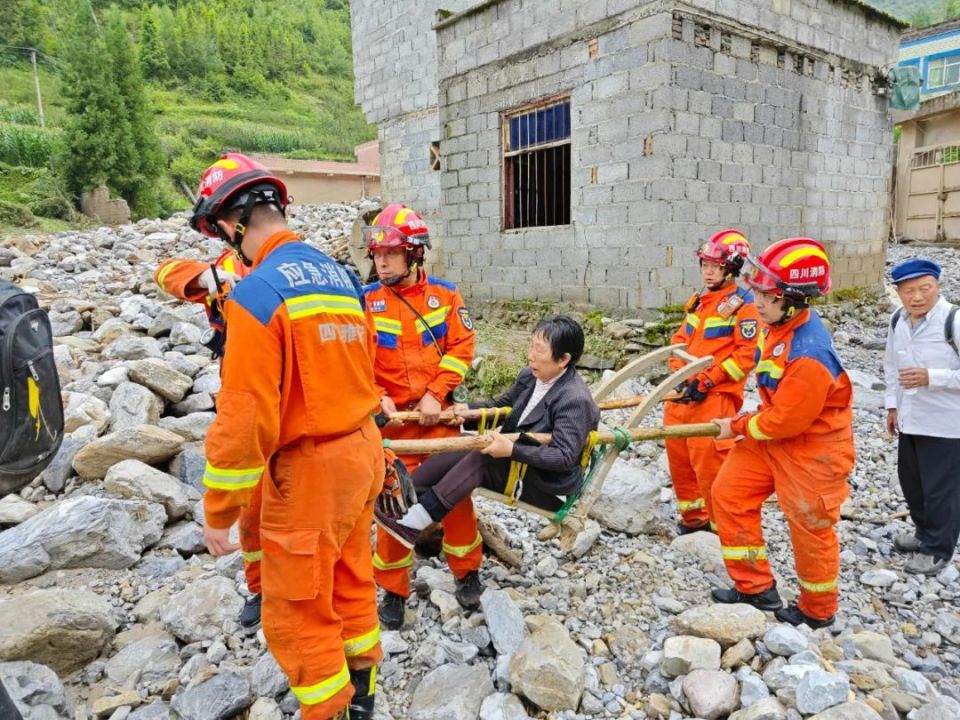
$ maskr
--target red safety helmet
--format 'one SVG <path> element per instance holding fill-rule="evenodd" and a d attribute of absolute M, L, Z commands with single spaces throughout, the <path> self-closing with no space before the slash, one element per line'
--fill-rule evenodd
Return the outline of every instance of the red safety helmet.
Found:
<path fill-rule="evenodd" d="M 262 204 L 275 204 L 283 213 L 289 201 L 287 190 L 283 182 L 276 177 L 262 164 L 240 153 L 225 153 L 202 174 L 197 198 L 190 221 L 191 228 L 208 236 L 220 238 L 231 244 L 221 231 L 216 221 L 224 212 L 243 206 L 247 211 L 240 232 L 241 237 L 254 206 Z"/>
<path fill-rule="evenodd" d="M 400 203 L 392 203 L 383 209 L 375 218 L 372 225 L 363 227 L 363 240 L 368 249 L 368 257 L 372 258 L 375 250 L 390 248 L 405 248 L 414 253 L 414 261 L 418 262 L 422 260 L 424 249 L 430 249 L 431 245 L 427 226 L 421 216 L 411 209 Z"/>
<path fill-rule="evenodd" d="M 818 242 L 810 238 L 791 238 L 777 241 L 765 250 L 757 258 L 749 257 L 748 262 L 754 267 L 754 271 L 746 278 L 748 285 L 755 290 L 763 292 L 778 293 L 789 299 L 808 303 L 810 299 L 827 295 L 831 287 L 829 258 L 823 246 Z"/>
<path fill-rule="evenodd" d="M 700 260 L 715 263 L 723 266 L 727 273 L 738 276 L 751 249 L 749 242 L 741 231 L 733 229 L 726 229 L 716 233 L 697 250 L 696 255 Z"/>

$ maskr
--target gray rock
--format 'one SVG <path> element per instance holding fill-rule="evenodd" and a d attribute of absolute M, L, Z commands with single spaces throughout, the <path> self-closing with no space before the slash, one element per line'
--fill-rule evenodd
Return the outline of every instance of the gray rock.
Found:
<path fill-rule="evenodd" d="M 857 702 L 848 702 L 841 705 L 837 705 L 822 712 L 812 716 L 807 720 L 884 720 L 879 714 L 867 705 Z"/>
<path fill-rule="evenodd" d="M 778 624 L 769 628 L 764 635 L 763 640 L 765 646 L 774 654 L 788 657 L 807 649 L 809 641 L 796 628 L 785 624 Z"/>
<path fill-rule="evenodd" d="M 92 338 L 103 345 L 108 345 L 122 336 L 127 336 L 131 334 L 132 328 L 125 322 L 118 318 L 110 318 L 94 330 L 92 334 Z"/>
<path fill-rule="evenodd" d="M 73 716 L 73 708 L 67 696 L 63 685 L 54 671 L 44 665 L 26 661 L 0 663 L 0 678 L 13 701 L 19 706 L 22 712 L 30 712 L 26 709 L 49 709 L 54 713 L 53 717 Z"/>
<path fill-rule="evenodd" d="M 138 498 L 164 505 L 169 520 L 178 520 L 189 512 L 195 500 L 187 496 L 187 487 L 174 477 L 149 466 L 139 460 L 132 459 L 122 461 L 114 465 L 108 470 L 104 479 L 104 490 L 124 498 Z"/>
<path fill-rule="evenodd" d="M 163 406 L 162 401 L 148 388 L 133 382 L 122 382 L 116 387 L 110 400 L 110 429 L 114 432 L 142 425 L 154 425 L 158 422 Z"/>
<path fill-rule="evenodd" d="M 272 699 L 262 697 L 257 699 L 251 707 L 246 720 L 283 720 L 283 713 L 276 701 Z"/>
<path fill-rule="evenodd" d="M 51 310 L 48 314 L 50 320 L 52 333 L 54 337 L 70 336 L 83 329 L 83 319 L 79 312 L 74 311 L 58 312 Z"/>
<path fill-rule="evenodd" d="M 69 438 L 64 438 L 57 454 L 41 475 L 41 479 L 45 487 L 54 494 L 59 494 L 64 488 L 68 479 L 75 474 L 72 465 L 73 457 L 85 443 Z"/>
<path fill-rule="evenodd" d="M 286 692 L 290 687 L 288 679 L 268 649 L 259 659 L 253 668 L 252 675 L 254 694 L 261 697 L 275 698 Z"/>
<path fill-rule="evenodd" d="M 216 406 L 213 397 L 208 393 L 198 393 L 189 395 L 183 400 L 170 406 L 169 413 L 175 416 L 185 416 L 193 413 L 211 410 Z"/>
<path fill-rule="evenodd" d="M 735 674 L 740 683 L 740 701 L 743 707 L 748 707 L 760 702 L 766 698 L 770 697 L 770 691 L 765 681 L 756 673 L 748 667 L 743 667 Z"/>
<path fill-rule="evenodd" d="M 898 576 L 896 572 L 888 569 L 872 569 L 861 574 L 860 578 L 860 582 L 866 585 L 874 587 L 889 587 L 898 581 Z"/>
<path fill-rule="evenodd" d="M 918 672 L 904 668 L 896 667 L 892 669 L 892 675 L 897 681 L 901 689 L 905 692 L 925 698 L 932 698 L 936 692 L 931 682 L 922 674 Z"/>
<path fill-rule="evenodd" d="M 164 417 L 159 419 L 159 426 L 178 434 L 188 441 L 199 441 L 205 438 L 208 429 L 216 417 L 216 412 L 199 412 L 181 417 Z"/>
<path fill-rule="evenodd" d="M 491 645 L 491 636 L 486 626 L 479 626 L 477 627 L 470 627 L 461 629 L 460 634 L 463 641 L 471 644 L 482 652 L 486 648 Z"/>
<path fill-rule="evenodd" d="M 53 569 L 89 567 L 121 569 L 130 567 L 138 560 L 144 548 L 158 541 L 167 515 L 161 506 L 152 503 L 79 496 L 61 501 L 18 526 L 0 534 L 0 583 L 15 583 Z"/>
<path fill-rule="evenodd" d="M 253 704 L 250 685 L 244 676 L 236 672 L 226 672 L 215 676 L 194 686 L 183 690 L 175 696 L 172 702 L 172 709 L 184 720 L 229 720 Z"/>
<path fill-rule="evenodd" d="M 64 432 L 71 433 L 83 426 L 91 425 L 95 428 L 97 435 L 105 430 L 110 420 L 111 413 L 106 403 L 93 395 L 77 392 L 64 391 L 62 395 L 64 400 Z"/>
<path fill-rule="evenodd" d="M 170 341 L 173 346 L 182 345 L 198 344 L 202 335 L 202 330 L 191 323 L 183 322 L 178 322 L 171 327 Z"/>
<path fill-rule="evenodd" d="M 195 522 L 189 521 L 182 521 L 167 528 L 156 546 L 159 549 L 172 549 L 186 557 L 206 552 L 207 548 L 203 534 L 203 527 Z"/>
<path fill-rule="evenodd" d="M 207 393 L 213 395 L 219 394 L 221 386 L 221 380 L 219 372 L 205 372 L 195 379 L 193 386 L 193 392 L 198 393 Z"/>
<path fill-rule="evenodd" d="M 721 717 L 725 717 L 735 710 L 739 705 L 739 691 L 738 684 L 733 676 L 719 670 L 702 670 L 698 669 L 692 671 L 684 677 L 682 686 L 684 694 L 694 715 L 705 720 L 716 720 Z"/>
<path fill-rule="evenodd" d="M 104 359 L 119 360 L 136 360 L 148 358 L 162 358 L 162 352 L 158 341 L 154 338 L 129 335 L 119 336 L 104 349 L 103 355 Z"/>
<path fill-rule="evenodd" d="M 749 706 L 735 712 L 729 716 L 728 720 L 787 720 L 788 716 L 786 708 L 780 702 L 777 698 L 771 697 L 766 697 Z"/>
<path fill-rule="evenodd" d="M 129 368 L 129 376 L 132 381 L 143 385 L 167 400 L 175 403 L 181 401 L 187 394 L 193 386 L 192 378 L 176 370 L 165 361 L 157 358 L 150 358 L 131 362 Z"/>
<path fill-rule="evenodd" d="M 849 639 L 864 658 L 879 661 L 893 666 L 896 661 L 893 651 L 892 644 L 888 636 L 873 632 L 863 631 L 849 635 Z"/>
<path fill-rule="evenodd" d="M 955 645 L 960 645 L 960 613 L 948 611 L 944 611 L 937 614 L 934 624 L 934 630 L 951 643 Z"/>
<path fill-rule="evenodd" d="M 577 707 L 585 685 L 584 676 L 585 652 L 572 641 L 564 627 L 552 619 L 548 619 L 527 637 L 512 656 L 509 665 L 509 680 L 514 691 L 526 697 L 543 710 L 558 710 Z"/>
<path fill-rule="evenodd" d="M 171 577 L 181 571 L 187 564 L 179 554 L 175 554 L 171 556 L 153 556 L 143 558 L 134 568 L 139 574 L 145 577 L 157 579 L 161 579 Z M 164 541 L 162 537 L 158 546 Z"/>
<path fill-rule="evenodd" d="M 194 581 L 183 590 L 172 596 L 161 615 L 161 621 L 168 630 L 183 641 L 189 643 L 215 639 L 221 635 L 225 621 L 235 621 L 243 605 L 243 600 L 235 591 L 233 582 L 221 576 L 211 576 Z"/>
<path fill-rule="evenodd" d="M 705 571 L 717 573 L 722 577 L 726 577 L 726 572 L 722 557 L 719 537 L 715 533 L 707 532 L 696 532 L 683 535 L 679 535 L 672 540 L 670 544 L 671 550 L 688 561 L 696 561 Z"/>
<path fill-rule="evenodd" d="M 479 713 L 479 720 L 530 720 L 521 702 L 514 694 L 496 693 L 486 697 L 481 705 Z"/>
<path fill-rule="evenodd" d="M 664 645 L 664 656 L 660 671 L 665 677 L 672 678 L 684 675 L 695 669 L 719 670 L 720 666 L 721 648 L 718 642 L 710 639 L 687 636 L 676 636 L 667 639 Z"/>
<path fill-rule="evenodd" d="M 590 510 L 590 516 L 606 527 L 629 534 L 654 533 L 661 527 L 662 521 L 659 513 L 660 503 L 660 483 L 655 477 L 640 465 L 632 464 L 625 460 L 618 459 L 611 469 L 604 483 L 601 495 Z"/>
<path fill-rule="evenodd" d="M 79 669 L 95 657 L 112 639 L 118 623 L 107 600 L 91 592 L 76 590 L 44 589 L 15 596 L 0 603 L 0 615 L 4 620 L 0 625 L 0 661 L 28 660 L 49 666 L 58 673 L 64 675 Z"/>
<path fill-rule="evenodd" d="M 168 471 L 183 483 L 193 488 L 202 494 L 207 490 L 202 481 L 205 470 L 206 461 L 203 454 L 187 447 L 169 463 Z"/>
<path fill-rule="evenodd" d="M 756 638 L 763 634 L 766 626 L 766 617 L 763 612 L 749 605 L 743 604 L 723 605 L 715 604 L 688 609 L 681 614 L 672 622 L 681 634 L 714 639 L 724 647 L 728 647 L 746 639 Z"/>
<path fill-rule="evenodd" d="M 124 382 L 128 381 L 129 371 L 127 365 L 119 365 L 106 371 L 97 378 L 96 383 L 102 387 L 115 388 Z"/>
<path fill-rule="evenodd" d="M 946 718 L 960 718 L 960 702 L 952 698 L 945 696 L 940 696 L 923 706 L 911 712 L 909 716 L 910 720 L 943 720 Z"/>
<path fill-rule="evenodd" d="M 427 674 L 419 684 L 414 692 L 409 711 L 411 720 L 477 720 L 483 700 L 495 691 L 486 666 L 482 664 L 469 666 L 448 664 L 440 667 Z"/>
<path fill-rule="evenodd" d="M 388 655 L 406 654 L 409 650 L 409 644 L 401 637 L 399 631 L 382 631 L 380 641 L 383 652 Z"/>
<path fill-rule="evenodd" d="M 136 709 L 128 716 L 127 720 L 176 720 L 168 704 L 162 701 L 158 701 L 147 705 L 143 705 Z"/>
<path fill-rule="evenodd" d="M 499 654 L 512 654 L 521 644 L 525 636 L 525 626 L 522 612 L 507 592 L 500 590 L 486 589 L 481 597 L 481 605 L 489 632 L 495 648 Z"/>
<path fill-rule="evenodd" d="M 184 440 L 179 435 L 152 425 L 140 425 L 135 427 L 113 432 L 90 443 L 76 453 L 73 459 L 73 467 L 82 478 L 87 479 L 103 478 L 111 466 L 125 459 L 137 459 L 149 464 L 159 463 L 168 460 L 181 450 Z"/>
<path fill-rule="evenodd" d="M 32 503 L 27 501 L 16 495 L 8 495 L 0 499 L 0 525 L 19 525 L 39 513 L 40 509 Z"/>
<path fill-rule="evenodd" d="M 818 668 L 814 668 L 801 679 L 796 691 L 796 697 L 797 709 L 804 714 L 818 713 L 836 705 L 843 703 L 847 700 L 850 690 L 849 680 L 843 675 L 827 672 Z"/>
<path fill-rule="evenodd" d="M 770 663 L 764 670 L 762 676 L 764 681 L 771 690 L 775 692 L 781 690 L 795 691 L 804 677 L 809 673 L 819 668 L 804 664 L 796 665 Z"/>
<path fill-rule="evenodd" d="M 161 631 L 128 644 L 107 661 L 104 670 L 106 676 L 117 686 L 134 686 L 136 682 L 157 683 L 176 676 L 181 664 L 177 643 L 171 635 Z M 133 683 L 130 678 L 135 678 Z"/>

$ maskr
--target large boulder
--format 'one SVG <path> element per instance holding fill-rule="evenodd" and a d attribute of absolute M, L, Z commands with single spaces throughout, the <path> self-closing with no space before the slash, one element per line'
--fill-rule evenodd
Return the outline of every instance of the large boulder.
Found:
<path fill-rule="evenodd" d="M 707 670 L 697 669 L 684 676 L 682 687 L 694 716 L 706 720 L 716 720 L 727 716 L 739 706 L 739 690 L 737 680 L 731 675 L 719 670 Z"/>
<path fill-rule="evenodd" d="M 234 582 L 221 576 L 211 576 L 193 582 L 184 589 L 171 597 L 161 614 L 161 621 L 168 630 L 183 641 L 189 643 L 215 639 L 223 634 L 224 624 L 228 621 L 234 621 L 242 608 L 243 601 L 234 588 Z"/>
<path fill-rule="evenodd" d="M 27 661 L 0 663 L 0 678 L 12 700 L 18 705 L 22 712 L 32 713 L 25 717 L 73 717 L 73 710 L 63 685 L 53 670 L 46 666 Z"/>
<path fill-rule="evenodd" d="M 195 499 L 188 496 L 188 488 L 175 478 L 138 460 L 131 459 L 119 462 L 108 470 L 104 479 L 104 488 L 109 492 L 124 498 L 138 498 L 158 503 L 165 507 L 169 520 L 181 519 L 191 508 Z"/>
<path fill-rule="evenodd" d="M 159 420 L 163 407 L 162 401 L 148 388 L 134 382 L 122 382 L 115 389 L 110 399 L 110 430 L 114 432 L 142 425 L 155 425 Z"/>
<path fill-rule="evenodd" d="M 484 664 L 472 665 L 460 665 L 448 664 L 437 668 L 426 675 L 415 690 L 409 710 L 411 720 L 477 720 L 483 699 L 495 692 L 489 672 Z"/>
<path fill-rule="evenodd" d="M 168 460 L 180 451 L 185 441 L 179 434 L 150 425 L 141 425 L 111 433 L 92 442 L 77 452 L 73 459 L 73 467 L 83 479 L 94 479 L 103 478 L 110 467 L 126 459 L 137 459 L 148 464 L 160 463 Z"/>
<path fill-rule="evenodd" d="M 747 604 L 720 605 L 716 604 L 692 608 L 683 612 L 674 619 L 674 623 L 681 634 L 713 639 L 725 647 L 729 647 L 744 639 L 754 639 L 763 634 L 766 626 L 766 617 L 763 612 Z"/>
<path fill-rule="evenodd" d="M 494 646 L 500 655 L 510 655 L 522 644 L 525 634 L 525 626 L 522 612 L 507 592 L 500 590 L 486 589 L 481 597 L 481 604 L 489 633 Z"/>
<path fill-rule="evenodd" d="M 136 683 L 131 681 L 151 683 L 163 681 L 171 677 L 175 677 L 181 665 L 178 646 L 174 638 L 166 632 L 157 631 L 129 644 L 108 660 L 104 670 L 107 677 L 117 687 L 131 686 Z"/>
<path fill-rule="evenodd" d="M 175 696 L 171 705 L 174 710 L 182 720 L 231 720 L 253 703 L 250 682 L 238 672 L 225 672 L 183 690 Z"/>
<path fill-rule="evenodd" d="M 509 681 L 514 690 L 545 710 L 557 710 L 577 708 L 585 686 L 584 670 L 585 666 L 585 653 L 569 636 L 564 627 L 557 621 L 551 619 L 540 624 L 521 644 L 509 662 Z"/>
<path fill-rule="evenodd" d="M 684 675 L 695 669 L 720 670 L 721 649 L 720 644 L 711 639 L 688 636 L 675 636 L 667 639 L 664 645 L 664 651 L 661 673 L 666 677 L 671 678 Z"/>
<path fill-rule="evenodd" d="M 98 655 L 113 638 L 118 622 L 109 603 L 105 598 L 87 591 L 59 589 L 44 589 L 16 596 L 0 603 L 0 661 L 26 660 L 47 665 L 61 675 L 68 674 L 83 667 Z"/>
<path fill-rule="evenodd" d="M 106 403 L 93 395 L 77 392 L 64 391 L 62 394 L 64 402 L 64 432 L 71 433 L 83 426 L 92 425 L 98 434 L 105 430 L 110 420 L 110 411 Z"/>
<path fill-rule="evenodd" d="M 178 402 L 184 398 L 193 386 L 193 379 L 170 366 L 166 361 L 154 358 L 132 361 L 129 367 L 129 376 L 132 381 L 147 387 L 170 402 Z"/>
<path fill-rule="evenodd" d="M 138 561 L 144 549 L 159 540 L 166 520 L 166 513 L 162 507 L 152 503 L 80 496 L 61 501 L 21 524 L 0 534 L 0 583 L 15 583 L 53 569 L 92 567 L 119 569 L 128 568 Z"/>
<path fill-rule="evenodd" d="M 611 468 L 604 483 L 601 494 L 590 511 L 590 516 L 608 528 L 630 534 L 654 533 L 662 526 L 663 521 L 659 513 L 660 505 L 660 483 L 654 476 L 642 467 L 624 460 L 618 460 Z"/>

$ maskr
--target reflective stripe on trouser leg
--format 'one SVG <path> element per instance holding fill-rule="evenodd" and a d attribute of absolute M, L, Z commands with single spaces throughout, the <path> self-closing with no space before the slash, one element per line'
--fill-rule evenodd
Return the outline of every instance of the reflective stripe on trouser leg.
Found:
<path fill-rule="evenodd" d="M 719 535 L 724 563 L 738 591 L 750 594 L 757 594 L 770 588 L 774 581 L 768 560 L 761 525 L 761 508 L 765 499 L 773 492 L 773 477 L 763 450 L 755 440 L 747 439 L 735 446 L 722 466 L 712 488 L 712 508 Z"/>
<path fill-rule="evenodd" d="M 414 552 L 402 544 L 377 525 L 376 534 L 376 551 L 372 560 L 374 578 L 377 585 L 388 591 L 406 598 L 410 596 L 410 585 L 409 570 L 414 564 Z"/>
<path fill-rule="evenodd" d="M 248 590 L 253 594 L 261 594 L 261 572 L 260 563 L 262 556 L 260 533 L 261 506 L 262 500 L 262 483 L 257 485 L 250 497 L 250 502 L 242 510 L 239 521 L 239 536 L 244 562 L 244 570 Z"/>
<path fill-rule="evenodd" d="M 459 502 L 443 519 L 442 524 L 444 535 L 442 549 L 446 557 L 447 563 L 455 577 L 462 578 L 470 572 L 478 570 L 482 562 L 482 540 L 477 527 L 476 518 L 471 498 L 468 496 Z"/>

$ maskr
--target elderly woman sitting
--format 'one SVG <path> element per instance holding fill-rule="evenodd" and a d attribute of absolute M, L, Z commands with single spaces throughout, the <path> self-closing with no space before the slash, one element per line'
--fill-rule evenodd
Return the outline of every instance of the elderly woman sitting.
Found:
<path fill-rule="evenodd" d="M 521 371 L 513 385 L 502 395 L 490 401 L 458 405 L 456 409 L 510 406 L 512 410 L 502 429 L 502 433 L 551 433 L 551 440 L 546 446 L 522 435 L 516 443 L 498 432 L 491 432 L 492 442 L 482 450 L 454 452 L 435 455 L 424 461 L 412 476 L 419 500 L 399 519 L 377 510 L 376 521 L 401 543 L 412 548 L 421 530 L 440 520 L 478 486 L 501 492 L 509 489 L 511 496 L 547 510 L 560 509 L 564 496 L 577 492 L 583 482 L 581 454 L 591 431 L 596 429 L 599 421 L 599 411 L 588 388 L 574 367 L 583 352 L 584 334 L 578 323 L 563 314 L 542 319 L 534 330 L 528 353 L 528 367 Z"/>

